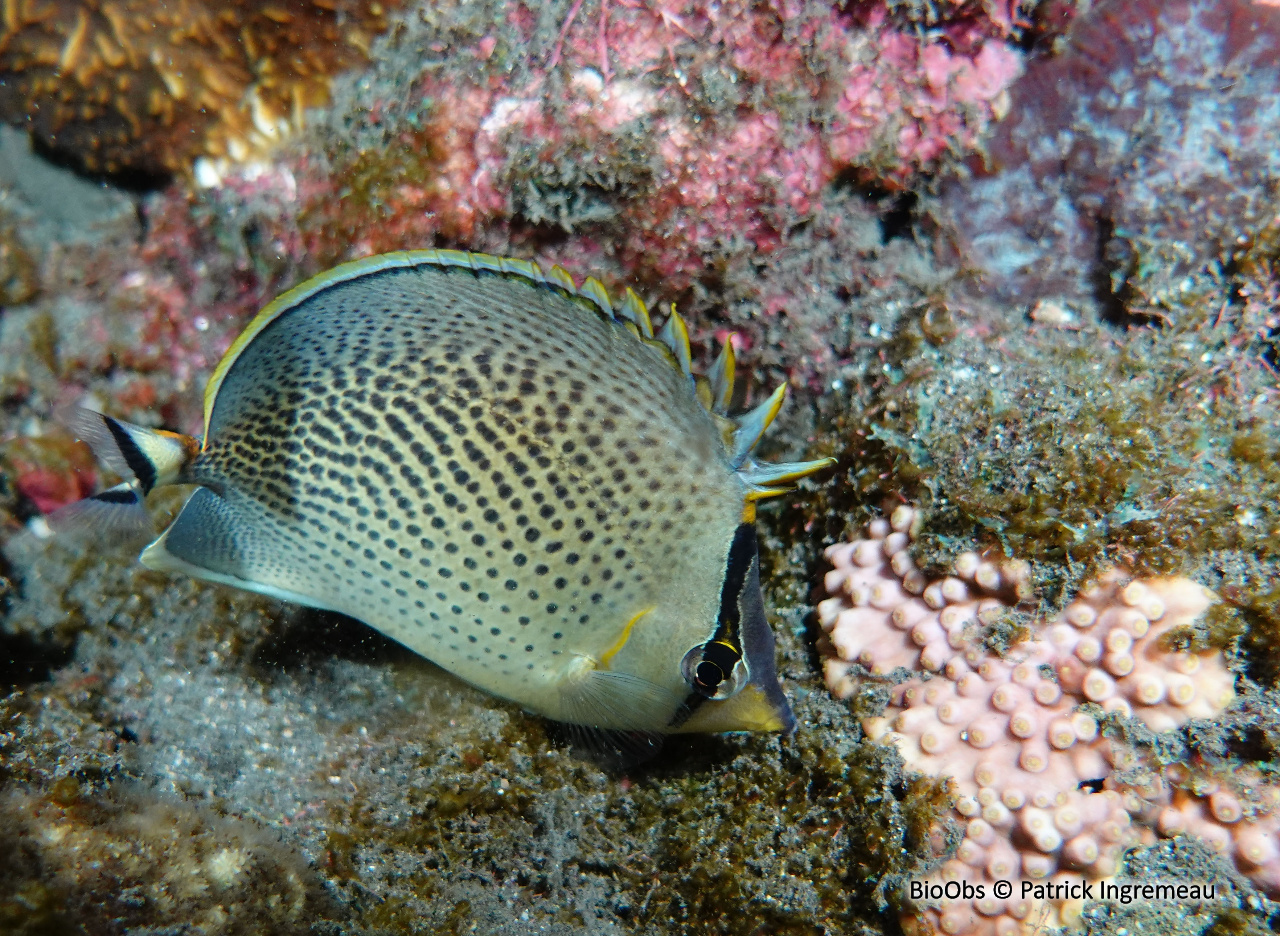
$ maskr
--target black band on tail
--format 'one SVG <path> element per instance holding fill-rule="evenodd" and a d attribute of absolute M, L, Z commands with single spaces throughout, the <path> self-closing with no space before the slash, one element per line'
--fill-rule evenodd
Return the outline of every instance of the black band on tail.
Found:
<path fill-rule="evenodd" d="M 136 491 L 129 487 L 115 487 L 92 495 L 89 499 L 107 504 L 118 505 L 131 505 L 140 504 L 141 500 Z"/>
<path fill-rule="evenodd" d="M 157 478 L 156 470 L 151 461 L 136 444 L 127 430 L 117 421 L 103 414 L 101 418 L 109 430 L 124 460 L 137 479 L 144 495 L 148 493 L 154 488 Z"/>

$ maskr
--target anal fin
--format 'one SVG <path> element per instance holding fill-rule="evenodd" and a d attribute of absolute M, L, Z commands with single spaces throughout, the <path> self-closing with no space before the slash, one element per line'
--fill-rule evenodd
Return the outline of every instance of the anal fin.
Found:
<path fill-rule="evenodd" d="M 169 529 L 140 555 L 141 564 L 156 570 L 180 573 L 314 608 L 349 613 L 321 597 L 301 590 L 305 577 L 292 567 L 293 552 L 267 533 L 266 528 L 272 522 L 259 505 L 241 497 L 242 503 L 237 503 L 207 488 L 200 488 L 189 500 Z"/>

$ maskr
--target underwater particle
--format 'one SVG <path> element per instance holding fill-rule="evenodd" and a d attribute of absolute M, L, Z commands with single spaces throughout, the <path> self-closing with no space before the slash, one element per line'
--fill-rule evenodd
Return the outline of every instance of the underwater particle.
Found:
<path fill-rule="evenodd" d="M 1069 304 L 1055 298 L 1045 298 L 1037 301 L 1028 312 L 1029 316 L 1035 323 L 1057 328 L 1070 328 L 1078 325 L 1079 317 Z"/>
<path fill-rule="evenodd" d="M 142 554 L 143 564 L 358 617 L 482 689 L 555 719 L 592 728 L 654 731 L 790 730 L 794 721 L 774 674 L 773 645 L 759 584 L 754 504 L 790 490 L 788 483 L 827 466 L 831 460 L 762 465 L 751 454 L 785 400 L 785 385 L 746 415 L 729 418 L 735 360 L 729 343 L 706 378 L 692 378 L 687 328 L 675 309 L 655 337 L 647 311 L 632 291 L 616 307 L 596 279 L 577 285 L 565 270 L 490 255 L 436 250 L 391 254 L 345 265 L 306 282 L 269 304 L 233 344 L 206 388 L 204 440 L 132 426 L 85 410 L 75 417 L 79 434 L 127 481 L 72 508 L 145 520 L 141 500 L 157 486 L 199 485 L 167 532 Z"/>
<path fill-rule="evenodd" d="M 935 678 L 912 677 L 892 687 L 885 713 L 862 719 L 868 737 L 895 745 L 910 768 L 955 781 L 954 817 L 966 834 L 935 880 L 993 881 L 1009 878 L 1047 880 L 1063 869 L 1095 880 L 1115 874 L 1125 849 L 1160 835 L 1197 834 L 1230 859 L 1260 887 L 1275 893 L 1280 857 L 1266 847 L 1280 819 L 1276 789 L 1258 782 L 1249 792 L 1193 784 L 1186 768 L 1148 774 L 1139 787 L 1117 776 L 1140 763 L 1137 752 L 1100 730 L 1099 717 L 1131 716 L 1157 732 L 1221 714 L 1234 698 L 1233 679 L 1219 650 L 1166 649 L 1164 637 L 1192 624 L 1217 598 L 1186 578 L 1128 579 L 1114 572 L 1085 589 L 1059 614 L 997 654 L 986 647 L 986 630 L 1018 600 L 1028 572 L 1024 564 L 961 554 L 951 575 L 931 580 L 916 568 L 908 552 L 919 519 L 915 508 L 900 505 L 888 519 L 873 520 L 863 536 L 828 548 L 827 599 L 817 606 L 824 637 L 819 640 L 828 687 L 839 698 L 852 698 L 863 683 L 901 668 Z M 1080 902 L 1058 901 L 1047 907 L 1015 897 L 1007 901 L 982 899 L 913 906 L 914 920 L 945 932 L 1006 933 L 1049 912 L 1052 920 L 1069 921 L 1080 913 Z"/>
<path fill-rule="evenodd" d="M 196 156 L 211 155 L 238 160 L 270 146 L 301 124 L 305 109 L 326 103 L 329 76 L 364 61 L 371 39 L 386 27 L 385 3 L 372 0 L 310 0 L 273 4 L 192 0 L 157 5 L 147 0 L 123 0 L 102 4 L 73 0 L 43 4 L 9 3 L 0 33 L 0 117 L 28 128 L 37 142 L 93 171 L 161 173 L 185 171 Z"/>

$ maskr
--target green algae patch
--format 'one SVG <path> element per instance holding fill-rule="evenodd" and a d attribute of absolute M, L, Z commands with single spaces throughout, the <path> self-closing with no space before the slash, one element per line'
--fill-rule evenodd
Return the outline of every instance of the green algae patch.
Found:
<path fill-rule="evenodd" d="M 1267 588 L 1273 581 L 1245 586 L 1230 586 L 1225 591 L 1226 602 L 1212 609 L 1214 613 L 1208 620 L 1211 638 L 1224 642 L 1239 637 L 1239 644 L 1245 656 L 1248 675 L 1262 686 L 1274 687 L 1280 686 L 1280 586 Z"/>
<path fill-rule="evenodd" d="M 624 768 L 566 744 L 555 726 L 467 689 L 451 698 L 421 684 L 412 665 L 396 680 L 405 706 L 372 729 L 360 762 L 327 764 L 321 778 L 339 792 L 325 804 L 326 853 L 317 860 L 320 869 L 341 892 L 351 895 L 361 926 L 403 933 L 450 932 L 459 901 L 471 901 L 480 933 L 514 917 L 575 928 L 608 921 L 634 933 L 682 932 L 710 936 L 756 931 L 782 934 L 877 933 L 894 924 L 897 882 L 937 854 L 938 822 L 951 804 L 946 781 L 905 775 L 896 749 L 858 741 L 858 727 L 807 673 L 792 687 L 801 728 L 795 736 L 674 736 L 652 761 Z M 805 649 L 791 629 L 778 630 L 784 672 L 801 672 Z M 377 786 L 378 777 L 395 777 L 392 787 Z M 503 915 L 490 918 L 496 901 Z M 790 573 L 800 583 L 803 567 Z"/>
<path fill-rule="evenodd" d="M 659 884 L 647 892 L 642 920 L 667 931 L 719 934 L 759 931 L 794 934 L 856 931 L 857 925 L 875 918 L 876 885 L 910 868 L 909 855 L 918 853 L 941 808 L 935 785 L 928 780 L 896 785 L 888 750 L 866 744 L 843 756 L 812 738 L 797 737 L 755 768 L 744 755 L 718 769 L 702 768 L 640 784 L 622 807 L 630 807 L 657 847 L 650 850 Z"/>
<path fill-rule="evenodd" d="M 499 734 L 467 745 L 459 734 L 437 747 L 422 735 L 403 740 L 418 752 L 416 769 L 406 776 L 401 821 L 386 822 L 385 805 L 353 799 L 333 820 L 344 829 L 327 873 L 343 878 L 351 855 L 384 852 L 419 856 L 414 873 L 367 911 L 364 922 L 409 932 L 449 931 L 450 895 L 459 881 L 481 874 L 494 889 L 509 888 L 515 907 L 537 907 L 544 898 L 571 915 L 592 915 L 568 883 L 588 876 L 608 882 L 616 917 L 643 931 L 731 934 L 756 931 L 784 934 L 851 932 L 883 924 L 892 883 L 929 850 L 931 831 L 950 801 L 944 781 L 902 778 L 896 751 L 875 744 L 836 744 L 830 728 L 805 732 L 790 741 L 730 738 L 671 739 L 657 761 L 622 772 L 602 770 L 580 754 L 549 745 L 540 721 L 514 715 Z"/>
<path fill-rule="evenodd" d="M 1280 557 L 1280 471 L 1274 434 L 1274 396 L 1255 342 L 1231 327 L 1189 323 L 1163 329 L 1036 331 L 961 328 L 946 342 L 926 341 L 924 321 L 939 316 L 935 301 L 880 348 L 882 380 L 855 389 L 845 408 L 836 407 L 815 448 L 841 458 L 843 494 L 796 504 L 797 525 L 833 527 L 829 512 L 848 523 L 888 491 L 922 503 L 926 518 L 915 548 L 917 563 L 929 573 L 944 572 L 959 551 L 976 548 L 1031 561 L 1041 599 L 1057 605 L 1103 568 L 1119 564 L 1140 575 L 1192 573 L 1227 556 L 1240 557 L 1237 585 L 1255 580 Z"/>
<path fill-rule="evenodd" d="M 309 206 L 298 218 L 299 229 L 309 240 L 315 269 L 322 270 L 348 258 L 352 243 L 370 243 L 372 254 L 403 248 L 395 221 L 407 213 L 442 210 L 442 202 L 451 197 L 442 178 L 443 162 L 447 154 L 440 141 L 449 128 L 431 118 L 429 109 L 423 126 L 418 129 L 407 129 L 399 133 L 395 141 L 384 148 L 356 150 L 345 146 L 333 157 L 338 166 L 335 177 L 342 180 L 342 187 L 332 199 L 322 199 Z M 440 232 L 447 240 L 465 237 L 470 231 L 448 227 Z"/>

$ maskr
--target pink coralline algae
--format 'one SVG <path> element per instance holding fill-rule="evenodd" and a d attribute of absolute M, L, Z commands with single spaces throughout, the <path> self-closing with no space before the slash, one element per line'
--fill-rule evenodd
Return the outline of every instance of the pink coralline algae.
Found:
<path fill-rule="evenodd" d="M 1217 598 L 1187 578 L 1128 579 L 1114 571 L 1086 589 L 1055 618 L 1018 632 L 1001 654 L 986 646 L 1015 605 L 1028 595 L 1028 566 L 1014 560 L 993 561 L 968 552 L 955 560 L 954 575 L 930 581 L 915 566 L 908 552 L 918 514 L 902 505 L 888 518 L 871 522 L 864 537 L 828 548 L 827 599 L 818 606 L 826 683 L 838 698 L 850 698 L 864 678 L 907 676 L 893 687 L 886 712 L 862 722 L 869 738 L 895 744 L 909 768 L 953 780 L 954 814 L 965 837 L 931 880 L 985 883 L 982 897 L 916 905 L 911 923 L 948 933 L 1015 934 L 1078 915 L 1081 901 L 1022 899 L 1018 888 L 1007 901 L 992 895 L 996 880 L 1045 882 L 1113 877 L 1124 850 L 1163 835 L 1194 834 L 1233 860 L 1259 887 L 1280 892 L 1280 790 L 1237 777 L 1233 785 L 1197 778 L 1183 765 L 1149 771 L 1133 749 L 1105 737 L 1097 720 L 1107 714 L 1134 717 L 1156 732 L 1222 713 L 1234 698 L 1233 679 L 1220 652 L 1168 649 L 1167 638 L 1194 622 Z"/>
<path fill-rule="evenodd" d="M 935 215 L 958 249 L 954 260 L 975 271 L 996 296 L 1032 304 L 1041 299 L 1062 299 L 1088 308 L 1102 292 L 1131 312 L 1162 319 L 1185 313 L 1187 302 L 1214 292 L 1237 260 L 1275 215 L 1274 190 L 1280 179 L 1280 100 L 1273 91 L 1280 80 L 1280 7 L 1246 0 L 1103 0 L 1076 19 L 1053 52 L 1032 59 L 1011 93 L 1010 115 L 997 126 L 973 175 L 946 184 Z"/>
<path fill-rule="evenodd" d="M 1003 104 L 1022 57 L 1012 44 L 1018 4 L 992 4 L 980 14 L 958 3 L 947 21 L 925 36 L 878 4 L 858 5 L 852 13 L 822 4 L 619 3 L 573 4 L 547 44 L 547 21 L 520 4 L 502 5 L 503 16 L 477 27 L 461 3 L 432 4 L 432 25 L 404 25 L 425 48 L 448 52 L 424 66 L 421 55 L 397 59 L 393 42 L 375 61 L 363 91 L 336 104 L 329 118 L 342 130 L 327 137 L 320 121 L 260 163 L 199 160 L 188 180 L 144 199 L 145 225 L 134 241 L 98 253 L 85 267 L 85 299 L 105 298 L 108 308 L 61 347 L 60 380 L 83 385 L 85 374 L 131 371 L 146 384 L 110 390 L 112 411 L 129 419 L 153 409 L 168 424 L 195 432 L 200 414 L 192 396 L 249 316 L 286 287 L 341 261 L 380 252 L 435 245 L 472 247 L 529 257 L 671 297 L 734 257 L 770 254 L 798 222 L 812 218 L 832 178 L 854 166 L 871 180 L 902 185 L 949 153 L 968 152 Z"/>
<path fill-rule="evenodd" d="M 786 229 L 809 216 L 825 185 L 848 169 L 877 184 L 903 186 L 948 155 L 974 151 L 986 125 L 1008 107 L 1008 87 L 1021 70 L 1021 55 L 1011 43 L 1020 3 L 986 4 L 993 11 L 979 14 L 957 4 L 953 20 L 927 33 L 893 19 L 882 4 L 855 5 L 853 12 L 821 3 L 573 3 L 544 62 L 514 72 L 489 74 L 488 63 L 503 56 L 493 33 L 450 52 L 449 63 L 416 82 L 430 130 L 423 176 L 390 186 L 379 197 L 394 222 L 391 232 L 373 224 L 354 250 L 374 252 L 436 237 L 471 239 L 484 225 L 511 220 L 559 226 L 572 235 L 574 256 L 599 252 L 618 259 L 628 274 L 645 273 L 685 286 L 727 251 L 774 251 Z M 537 24 L 515 14 L 502 28 L 529 44 Z"/>

